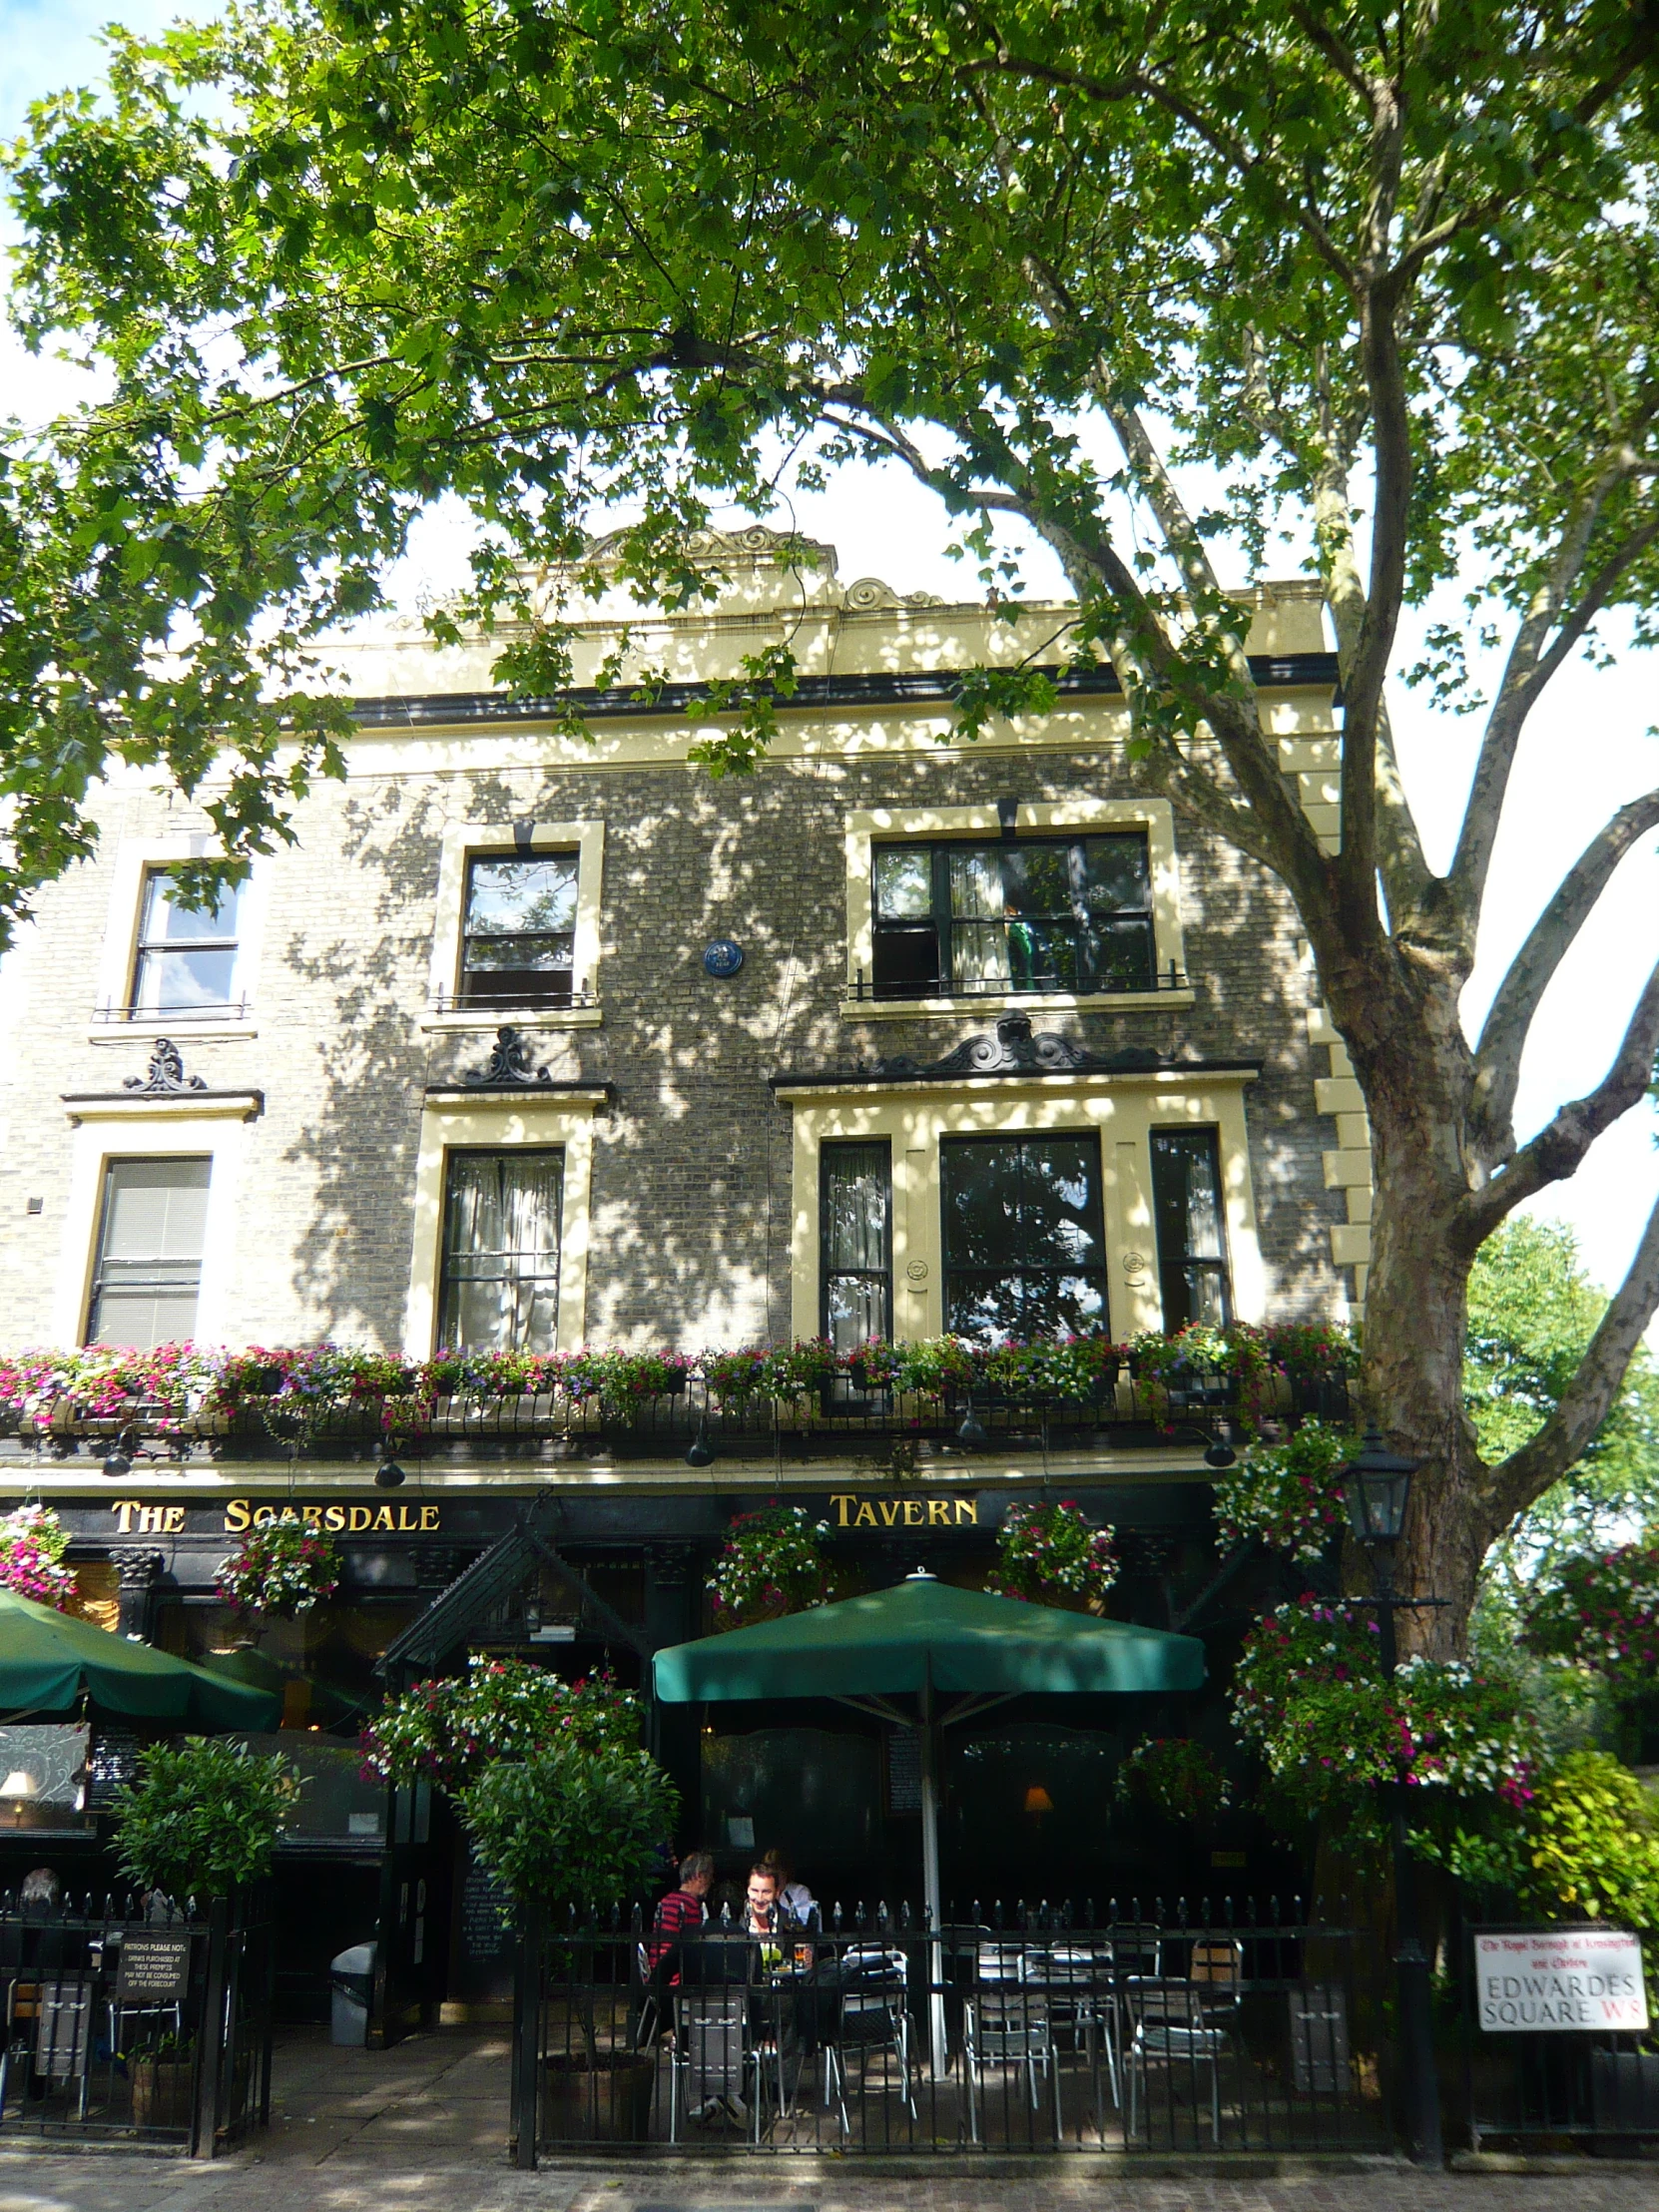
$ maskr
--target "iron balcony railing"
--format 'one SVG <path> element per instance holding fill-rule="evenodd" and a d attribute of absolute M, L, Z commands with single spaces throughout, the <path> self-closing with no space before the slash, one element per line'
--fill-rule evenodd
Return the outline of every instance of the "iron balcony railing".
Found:
<path fill-rule="evenodd" d="M 941 975 L 928 978 L 877 979 L 860 966 L 847 977 L 847 996 L 854 1001 L 864 1001 L 1025 997 L 1116 996 L 1151 992 L 1186 991 L 1192 988 L 1189 976 L 1172 961 L 1162 971 L 1149 967 L 1145 974 L 1126 979 L 1104 975 L 1071 977 L 1016 975 L 976 978 Z"/>
<path fill-rule="evenodd" d="M 215 1001 L 170 1001 L 148 1004 L 103 1002 L 93 1007 L 90 1018 L 95 1025 L 114 1025 L 167 1022 L 181 1023 L 247 1020 L 251 1012 L 251 1003 L 246 995 L 233 1000 Z"/>
<path fill-rule="evenodd" d="M 952 1383 L 930 1393 L 859 1385 L 855 1366 L 789 1400 L 715 1388 L 699 1376 L 686 1376 L 675 1389 L 648 1395 L 574 1397 L 557 1388 L 517 1393 L 459 1391 L 335 1399 L 253 1393 L 232 1404 L 171 1405 L 139 1398 L 92 1403 L 69 1392 L 31 1406 L 0 1409 L 0 1429 L 14 1451 L 70 1458 L 83 1451 L 146 1452 L 172 1458 L 331 1457 L 389 1450 L 401 1460 L 450 1456 L 651 1458 L 690 1450 L 799 1459 L 879 1456 L 902 1471 L 940 1451 L 972 1451 L 992 1442 L 1055 1451 L 1207 1443 L 1239 1436 L 1246 1417 L 1294 1426 L 1310 1415 L 1341 1423 L 1349 1419 L 1349 1387 L 1345 1377 L 1272 1374 L 1248 1387 L 1223 1371 L 1185 1367 L 1143 1377 L 1125 1362 L 1085 1395 L 1039 1394 Z"/>

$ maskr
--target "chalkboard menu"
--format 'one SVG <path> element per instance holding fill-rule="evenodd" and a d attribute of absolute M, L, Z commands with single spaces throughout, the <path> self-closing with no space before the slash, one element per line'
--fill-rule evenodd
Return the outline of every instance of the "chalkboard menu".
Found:
<path fill-rule="evenodd" d="M 920 1730 L 906 1727 L 892 1730 L 887 1739 L 887 1792 L 889 1813 L 896 1815 L 920 1812 L 922 1803 L 921 1791 Z"/>
<path fill-rule="evenodd" d="M 452 1980 L 452 1994 L 463 2003 L 509 2002 L 513 1994 L 514 1938 L 511 1901 L 494 1879 L 468 1856 L 464 1866 L 455 1921 L 455 1970 Z"/>

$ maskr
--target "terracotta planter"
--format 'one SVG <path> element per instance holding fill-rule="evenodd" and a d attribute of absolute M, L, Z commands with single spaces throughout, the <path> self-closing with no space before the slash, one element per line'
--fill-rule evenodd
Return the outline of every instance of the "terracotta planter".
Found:
<path fill-rule="evenodd" d="M 190 2058 L 140 2058 L 131 2061 L 132 2115 L 135 2126 L 145 2128 L 187 2130 L 191 2123 L 191 2107 L 194 2066 Z"/>
<path fill-rule="evenodd" d="M 657 2068 L 654 2056 L 628 2053 L 600 2053 L 598 2069 L 590 2069 L 582 2058 L 554 2058 L 547 2062 L 541 2132 L 544 2141 L 640 2142 L 648 2138 Z"/>

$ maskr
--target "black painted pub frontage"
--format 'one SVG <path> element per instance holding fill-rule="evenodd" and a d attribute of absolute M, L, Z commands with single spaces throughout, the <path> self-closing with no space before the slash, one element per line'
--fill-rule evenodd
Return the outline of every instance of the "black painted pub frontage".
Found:
<path fill-rule="evenodd" d="M 1209 1678 L 1203 1691 L 1140 1697 L 1022 1698 L 950 1735 L 943 1778 L 942 1883 L 948 1915 L 1048 1902 L 1091 1917 L 1128 1902 L 1297 1891 L 1299 1855 L 1251 1814 L 1224 1812 L 1204 1833 L 1185 1831 L 1118 1794 L 1119 1764 L 1142 1739 L 1192 1735 L 1234 1765 L 1226 1686 L 1241 1635 L 1270 1592 L 1260 1560 L 1218 1554 L 1203 1466 L 1173 1452 L 1142 1454 L 1122 1473 L 1040 1471 L 957 1459 L 899 1477 L 718 1465 L 693 1481 L 595 1469 L 590 1480 L 458 1482 L 414 1474 L 393 1492 L 370 1488 L 356 1467 L 332 1490 L 318 1470 L 280 1481 L 167 1480 L 42 1485 L 73 1538 L 70 1559 L 127 1633 L 281 1692 L 282 1728 L 259 1746 L 282 1751 L 306 1778 L 276 1869 L 280 2010 L 294 2019 L 325 2017 L 332 1955 L 364 1940 L 379 1944 L 371 2041 L 391 2041 L 421 2023 L 498 2016 L 511 2006 L 511 1938 L 495 1894 L 473 1866 L 449 1805 L 432 1789 L 389 1790 L 363 1774 L 357 1739 L 385 1693 L 488 1655 L 532 1660 L 574 1680 L 601 1667 L 646 1692 L 650 1743 L 677 1783 L 684 1807 L 677 1851 L 705 1845 L 737 1888 L 758 1851 L 781 1850 L 826 1911 L 919 1900 L 919 1771 L 914 1734 L 830 1701 L 678 1708 L 649 1701 L 651 1652 L 713 1631 L 708 1575 L 735 1516 L 776 1500 L 801 1505 L 825 1526 L 838 1594 L 890 1585 L 916 1569 L 976 1587 L 992 1565 L 997 1527 L 1011 1500 L 1071 1500 L 1115 1531 L 1122 1569 L 1108 1608 L 1113 1616 L 1204 1638 Z M 287 1514 L 334 1535 L 345 1565 L 335 1597 L 294 1621 L 240 1624 L 214 1587 L 219 1563 L 248 1526 Z M 94 1726 L 83 1814 L 31 1803 L 0 1818 L 0 1887 L 47 1862 L 71 1889 L 100 1890 L 116 1881 L 98 1808 L 131 1768 L 139 1738 Z"/>

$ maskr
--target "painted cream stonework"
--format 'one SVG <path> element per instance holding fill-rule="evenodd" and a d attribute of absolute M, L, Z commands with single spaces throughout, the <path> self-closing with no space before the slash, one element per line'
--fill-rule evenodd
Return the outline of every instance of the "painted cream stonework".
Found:
<path fill-rule="evenodd" d="M 1141 1076 L 1078 1074 L 1019 1079 L 987 1076 L 915 1085 L 851 1083 L 829 1096 L 821 1089 L 780 1090 L 794 1107 L 792 1329 L 799 1339 L 821 1335 L 820 1148 L 827 1139 L 885 1139 L 891 1147 L 893 1328 L 897 1341 L 918 1341 L 941 1333 L 942 1269 L 939 1148 L 942 1137 L 1060 1131 L 1098 1131 L 1101 1147 L 1110 1331 L 1119 1342 L 1162 1325 L 1162 1298 L 1151 1204 L 1151 1132 L 1188 1124 L 1218 1128 L 1235 1312 L 1244 1321 L 1265 1319 L 1265 1280 L 1259 1244 L 1244 1106 L 1249 1071 L 1198 1070 Z"/>

